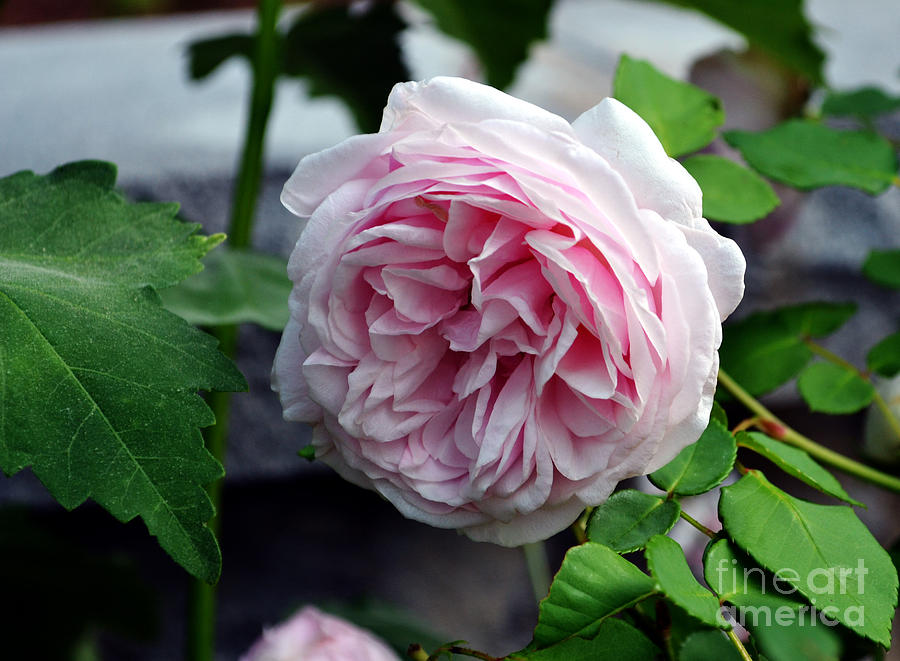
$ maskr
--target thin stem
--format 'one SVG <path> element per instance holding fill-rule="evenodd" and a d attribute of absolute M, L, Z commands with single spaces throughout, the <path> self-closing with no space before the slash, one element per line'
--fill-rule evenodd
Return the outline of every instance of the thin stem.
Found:
<path fill-rule="evenodd" d="M 480 659 L 483 661 L 502 661 L 502 657 L 496 657 L 474 649 L 452 645 L 445 648 L 444 649 L 452 654 L 458 654 Z"/>
<path fill-rule="evenodd" d="M 737 650 L 742 660 L 743 661 L 753 661 L 753 660 L 749 653 L 742 643 L 733 629 L 730 629 L 726 632 L 728 637 Z"/>
<path fill-rule="evenodd" d="M 684 510 L 680 510 L 680 517 L 686 521 L 698 530 L 712 539 L 716 539 L 717 535 L 714 531 L 705 526 L 684 511 Z"/>
<path fill-rule="evenodd" d="M 281 0 L 260 0 L 258 8 L 258 27 L 253 64 L 253 85 L 245 143 L 236 185 L 231 219 L 228 232 L 230 247 L 240 249 L 250 245 L 255 209 L 263 166 L 263 151 L 266 127 L 274 95 L 275 81 L 279 71 L 280 40 L 277 31 L 277 22 L 281 7 Z M 216 587 L 195 579 L 189 587 L 186 658 L 190 661 L 212 661 L 215 653 Z M 206 447 L 219 462 L 224 464 L 230 410 L 231 392 L 211 392 L 208 402 L 215 416 L 216 424 L 205 431 Z M 217 538 L 221 530 L 222 480 L 217 480 L 206 488 L 215 512 L 208 526 Z M 213 333 L 219 339 L 221 352 L 232 359 L 236 355 L 238 328 L 234 324 L 215 328 Z"/>
<path fill-rule="evenodd" d="M 526 562 L 527 569 L 536 601 L 539 602 L 546 597 L 549 592 L 551 580 L 551 573 L 545 547 L 543 542 L 536 542 L 523 545 L 523 550 Z"/>
<path fill-rule="evenodd" d="M 816 459 L 846 473 L 895 492 L 900 492 L 900 479 L 887 474 L 848 458 L 823 446 L 794 430 L 776 416 L 761 403 L 747 392 L 726 373 L 720 368 L 718 378 L 719 383 L 751 411 L 759 417 L 763 427 L 780 440 L 803 450 Z"/>

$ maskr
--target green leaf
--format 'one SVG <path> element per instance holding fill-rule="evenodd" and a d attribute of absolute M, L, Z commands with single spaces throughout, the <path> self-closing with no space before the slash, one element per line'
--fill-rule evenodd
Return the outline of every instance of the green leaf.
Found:
<path fill-rule="evenodd" d="M 760 471 L 749 472 L 735 484 L 722 489 L 719 510 L 725 528 L 734 541 L 764 567 L 794 586 L 828 617 L 836 619 L 859 634 L 885 646 L 890 644 L 891 621 L 897 601 L 897 575 L 890 558 L 849 507 L 816 505 L 791 497 L 768 482 Z"/>
<path fill-rule="evenodd" d="M 852 186 L 871 194 L 878 194 L 890 187 L 898 169 L 897 157 L 891 144 L 878 134 L 867 131 L 840 131 L 812 121 L 790 120 L 764 132 L 729 131 L 724 134 L 725 141 L 740 150 L 745 160 L 760 173 L 799 189 L 810 189 L 832 185 Z"/>
<path fill-rule="evenodd" d="M 200 80 L 207 77 L 216 70 L 219 66 L 232 57 L 242 57 L 252 62 L 255 44 L 255 38 L 248 34 L 230 34 L 211 38 L 198 40 L 188 45 L 188 54 L 189 75 L 192 80 Z"/>
<path fill-rule="evenodd" d="M 726 539 L 710 542 L 704 555 L 704 574 L 707 582 L 721 599 L 738 607 L 736 620 L 750 630 L 756 643 L 772 661 L 793 661 L 797 659 L 836 659 L 835 653 L 840 651 L 840 641 L 819 613 L 811 609 L 805 601 L 800 599 L 796 588 L 756 566 L 751 559 L 734 549 Z"/>
<path fill-rule="evenodd" d="M 678 657 L 679 661 L 741 661 L 741 658 L 734 646 L 722 632 L 714 630 L 697 631 L 690 635 L 679 650 Z"/>
<path fill-rule="evenodd" d="M 707 145 L 716 137 L 718 128 L 724 121 L 724 111 L 718 98 L 693 85 L 675 80 L 661 73 L 649 63 L 622 55 L 617 68 L 614 81 L 614 96 L 641 116 L 651 127 L 670 156 L 675 157 L 695 151 Z"/>
<path fill-rule="evenodd" d="M 548 596 L 540 602 L 538 622 L 534 634 L 534 641 L 538 648 L 547 647 L 573 637 L 592 638 L 598 631 L 603 621 L 655 593 L 655 582 L 632 564 L 607 547 L 591 541 L 569 549 L 558 572 L 553 581 Z"/>
<path fill-rule="evenodd" d="M 648 476 L 652 484 L 665 491 L 682 495 L 694 495 L 707 492 L 722 482 L 732 470 L 736 455 L 736 446 L 734 436 L 717 420 L 711 419 L 706 429 L 698 440 L 685 448 L 668 464 Z"/>
<path fill-rule="evenodd" d="M 711 412 L 711 420 L 714 420 L 720 423 L 723 427 L 728 428 L 728 421 L 727 414 L 722 406 L 716 401 L 714 400 Z"/>
<path fill-rule="evenodd" d="M 787 473 L 822 492 L 854 505 L 863 506 L 860 502 L 850 497 L 833 475 L 816 462 L 804 451 L 793 447 L 758 432 L 740 432 L 737 437 L 738 445 L 751 450 L 771 461 L 777 466 Z"/>
<path fill-rule="evenodd" d="M 868 352 L 866 360 L 868 369 L 884 377 L 892 377 L 900 373 L 900 332 L 891 335 L 883 339 Z"/>
<path fill-rule="evenodd" d="M 362 11 L 349 11 L 346 5 L 324 7 L 316 6 L 300 14 L 283 39 L 284 75 L 306 78 L 311 96 L 335 95 L 346 103 L 361 131 L 370 133 L 378 131 L 386 98 L 394 84 L 411 79 L 403 62 L 398 41 L 399 34 L 408 26 L 397 16 L 393 3 L 374 2 Z"/>
<path fill-rule="evenodd" d="M 258 253 L 221 249 L 208 253 L 204 261 L 204 270 L 173 287 L 159 293 L 165 307 L 196 326 L 213 326 L 227 324 L 254 323 L 271 330 L 282 331 L 289 317 L 288 300 L 293 285 L 286 275 L 286 261 L 277 257 Z"/>
<path fill-rule="evenodd" d="M 632 489 L 628 489 L 615 493 L 605 502 L 593 510 L 587 526 L 587 536 L 591 541 L 603 544 L 620 553 L 631 552 L 642 548 L 652 536 L 668 532 L 679 518 L 680 506 L 676 501 L 648 494 Z"/>
<path fill-rule="evenodd" d="M 872 87 L 866 87 L 847 92 L 839 92 L 833 91 L 829 92 L 822 106 L 822 114 L 830 116 L 854 116 L 866 119 L 893 112 L 900 109 L 900 98 L 887 95 L 883 90 Z"/>
<path fill-rule="evenodd" d="M 856 305 L 851 303 L 808 302 L 753 314 L 740 322 L 727 325 L 723 330 L 723 340 L 720 352 L 722 368 L 754 396 L 761 395 L 783 384 L 798 374 L 812 358 L 812 352 L 803 340 L 809 337 L 821 337 L 834 332 L 856 312 Z"/>
<path fill-rule="evenodd" d="M 663 0 L 670 4 L 698 10 L 745 36 L 750 43 L 764 50 L 784 64 L 807 78 L 813 83 L 823 83 L 822 69 L 825 58 L 824 54 L 812 39 L 812 29 L 803 12 L 803 0 L 747 0 L 737 3 L 730 0 Z"/>
<path fill-rule="evenodd" d="M 844 366 L 826 362 L 818 362 L 810 365 L 800 374 L 797 384 L 800 392 L 812 411 L 834 414 L 847 414 L 855 412 L 870 404 L 875 394 L 874 386 L 863 378 L 855 371 Z"/>
<path fill-rule="evenodd" d="M 302 448 L 298 452 L 298 456 L 311 462 L 315 460 L 315 448 L 312 444 L 308 444 Z"/>
<path fill-rule="evenodd" d="M 718 599 L 698 582 L 691 572 L 681 546 L 674 540 L 663 535 L 656 535 L 647 543 L 645 553 L 649 570 L 657 582 L 658 588 L 663 594 L 700 621 L 710 626 L 729 630 L 730 626 L 724 619 L 720 612 L 720 605 Z"/>
<path fill-rule="evenodd" d="M 471 46 L 485 69 L 487 82 L 492 86 L 502 90 L 512 82 L 518 67 L 527 57 L 531 44 L 546 38 L 548 15 L 553 4 L 553 0 L 457 0 L 414 0 L 418 4 L 432 15 L 438 28 L 446 34 Z"/>
<path fill-rule="evenodd" d="M 889 288 L 900 289 L 900 248 L 891 250 L 874 250 L 870 252 L 863 266 L 863 272 L 865 276 L 875 283 Z"/>
<path fill-rule="evenodd" d="M 529 661 L 595 661 L 599 659 L 610 659 L 614 658 L 618 661 L 644 661 L 655 658 L 661 652 L 644 634 L 634 627 L 621 620 L 610 618 L 603 621 L 594 637 L 589 639 L 579 637 L 569 638 L 559 643 L 543 649 L 529 652 L 522 655 L 514 654 L 509 656 L 510 661 L 521 659 Z"/>
<path fill-rule="evenodd" d="M 140 515 L 165 550 L 192 574 L 212 583 L 219 577 L 220 557 L 217 541 L 205 524 L 214 512 L 203 486 L 221 477 L 223 467 L 205 450 L 199 428 L 214 424 L 213 414 L 196 392 L 200 389 L 239 390 L 247 385 L 232 363 L 216 349 L 217 342 L 161 307 L 153 287 L 167 287 L 200 269 L 200 257 L 223 238 L 196 235 L 198 226 L 175 221 L 175 204 L 128 204 L 113 189 L 115 166 L 87 161 L 64 166 L 43 177 L 24 171 L 0 180 L 0 411 L 0 466 L 9 476 L 28 466 L 62 505 L 71 510 L 90 496 L 123 522 Z"/>
<path fill-rule="evenodd" d="M 703 216 L 711 220 L 740 224 L 750 223 L 766 216 L 779 205 L 780 201 L 769 184 L 755 173 L 728 159 L 713 155 L 696 155 L 684 160 L 682 164 L 698 183 L 703 193 Z"/>

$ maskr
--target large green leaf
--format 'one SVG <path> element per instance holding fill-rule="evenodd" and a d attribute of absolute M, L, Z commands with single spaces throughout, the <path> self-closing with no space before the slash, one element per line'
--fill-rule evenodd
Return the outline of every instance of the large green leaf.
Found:
<path fill-rule="evenodd" d="M 716 596 L 698 582 L 691 572 L 681 546 L 674 540 L 663 535 L 657 535 L 647 542 L 645 553 L 649 570 L 656 580 L 659 591 L 690 614 L 708 626 L 726 629 L 731 628 L 720 612 L 720 605 Z"/>
<path fill-rule="evenodd" d="M 854 302 L 833 302 L 813 301 L 777 308 L 774 313 L 790 331 L 802 337 L 817 338 L 829 335 L 836 331 L 854 315 L 858 308 Z"/>
<path fill-rule="evenodd" d="M 860 502 L 851 498 L 833 475 L 816 462 L 804 451 L 781 442 L 758 432 L 740 432 L 737 437 L 738 445 L 754 451 L 772 462 L 787 473 L 820 491 L 851 504 L 862 506 Z"/>
<path fill-rule="evenodd" d="M 649 124 L 669 155 L 674 157 L 695 151 L 709 144 L 716 136 L 718 127 L 724 122 L 724 113 L 720 99 L 693 85 L 675 80 L 661 73 L 649 63 L 622 55 L 617 68 L 614 81 L 614 96 L 637 113 Z"/>
<path fill-rule="evenodd" d="M 678 502 L 631 489 L 627 489 L 615 493 L 606 501 L 594 509 L 588 522 L 587 531 L 588 539 L 605 545 L 620 553 L 631 552 L 642 548 L 649 539 L 655 535 L 665 533 L 670 530 L 679 517 L 680 509 Z"/>
<path fill-rule="evenodd" d="M 777 207 L 780 201 L 770 185 L 755 173 L 728 159 L 719 156 L 702 154 L 685 159 L 682 164 L 698 183 L 702 191 L 703 216 L 711 220 L 740 224 L 750 223 L 764 217 Z"/>
<path fill-rule="evenodd" d="M 878 194 L 890 187 L 898 169 L 897 156 L 891 144 L 884 138 L 873 132 L 837 130 L 816 122 L 804 120 L 790 120 L 763 132 L 729 131 L 724 134 L 725 141 L 740 150 L 745 160 L 759 172 L 771 178 L 800 189 L 810 189 L 832 185 L 844 185 L 858 188 L 870 194 Z"/>
<path fill-rule="evenodd" d="M 796 588 L 759 568 L 745 555 L 735 550 L 727 540 L 718 540 L 710 543 L 704 555 L 704 575 L 707 582 L 721 599 L 737 607 L 736 620 L 750 630 L 757 645 L 771 661 L 793 661 L 797 659 L 812 659 L 822 661 L 836 661 L 840 648 L 840 639 L 829 626 L 829 621 L 799 598 Z"/>
<path fill-rule="evenodd" d="M 678 661 L 741 661 L 741 658 L 734 646 L 722 632 L 714 630 L 705 630 L 693 633 L 685 641 L 678 652 Z"/>
<path fill-rule="evenodd" d="M 826 56 L 812 39 L 812 29 L 803 12 L 803 0 L 745 0 L 741 2 L 730 0 L 662 0 L 671 4 L 698 10 L 742 34 L 753 44 L 766 51 L 781 62 L 804 76 L 814 83 L 823 83 L 822 68 Z"/>
<path fill-rule="evenodd" d="M 595 636 L 589 639 L 579 637 L 569 638 L 547 648 L 508 656 L 509 661 L 525 660 L 530 661 L 595 661 L 599 659 L 616 659 L 616 661 L 644 661 L 655 658 L 659 653 L 659 649 L 639 630 L 623 621 L 615 618 L 608 618 L 602 622 Z"/>
<path fill-rule="evenodd" d="M 165 307 L 197 326 L 213 326 L 227 324 L 254 323 L 271 330 L 282 331 L 289 317 L 288 302 L 292 284 L 286 274 L 286 261 L 278 257 L 250 252 L 221 249 L 209 253 L 204 260 L 204 270 L 173 287 L 163 290 L 160 295 Z"/>
<path fill-rule="evenodd" d="M 198 389 L 239 390 L 247 386 L 233 364 L 216 350 L 216 341 L 162 308 L 153 287 L 167 287 L 200 269 L 199 258 L 223 238 L 196 235 L 198 227 L 175 221 L 175 204 L 128 204 L 113 190 L 115 167 L 105 163 L 87 162 L 64 166 L 43 177 L 25 171 L 0 180 L 0 465 L 10 476 L 28 465 L 56 499 L 71 510 L 90 496 L 123 522 L 139 516 L 173 558 L 193 574 L 213 583 L 218 577 L 221 556 L 215 538 L 205 524 L 214 513 L 203 486 L 221 477 L 222 467 L 204 448 L 199 428 L 215 423 L 212 413 L 197 393 Z"/>
<path fill-rule="evenodd" d="M 811 410 L 833 414 L 848 414 L 858 411 L 870 404 L 875 394 L 874 386 L 868 381 L 862 378 L 858 372 L 845 366 L 826 362 L 818 362 L 810 365 L 800 374 L 797 384 L 801 394 Z"/>
<path fill-rule="evenodd" d="M 873 118 L 879 115 L 893 112 L 900 109 L 900 97 L 887 95 L 883 90 L 872 87 L 867 87 L 847 92 L 830 91 L 822 104 L 822 111 L 823 115 L 840 116 L 854 116 L 862 118 Z"/>
<path fill-rule="evenodd" d="M 685 448 L 668 464 L 648 476 L 652 484 L 665 491 L 682 495 L 694 495 L 707 492 L 725 479 L 731 471 L 736 457 L 736 446 L 734 436 L 718 421 L 712 418 L 698 441 Z"/>
<path fill-rule="evenodd" d="M 874 250 L 870 252 L 863 266 L 863 272 L 865 276 L 875 283 L 889 288 L 900 289 L 900 248 L 891 250 Z"/>
<path fill-rule="evenodd" d="M 568 550 L 561 567 L 553 581 L 548 596 L 540 602 L 538 622 L 534 634 L 534 641 L 538 648 L 547 647 L 570 638 L 592 638 L 598 631 L 603 621 L 653 594 L 656 588 L 653 580 L 610 548 L 594 542 L 587 542 Z"/>
<path fill-rule="evenodd" d="M 488 84 L 501 90 L 512 82 L 518 67 L 527 57 L 530 45 L 546 37 L 548 15 L 553 4 L 553 0 L 457 0 L 413 0 L 433 16 L 438 28 L 448 35 L 466 43 L 473 49 L 484 67 Z"/>
<path fill-rule="evenodd" d="M 885 377 L 892 377 L 900 373 L 900 332 L 888 336 L 875 345 L 868 353 L 866 360 L 868 369 Z"/>
<path fill-rule="evenodd" d="M 849 507 L 816 505 L 790 496 L 768 482 L 759 471 L 749 471 L 740 481 L 722 489 L 719 510 L 725 529 L 732 539 L 761 565 L 792 585 L 819 610 L 865 637 L 886 646 L 890 644 L 891 621 L 897 601 L 897 573 L 889 556 Z"/>

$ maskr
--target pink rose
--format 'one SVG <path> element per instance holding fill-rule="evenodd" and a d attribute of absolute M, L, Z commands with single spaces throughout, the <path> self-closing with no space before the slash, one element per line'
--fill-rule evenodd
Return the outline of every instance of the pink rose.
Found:
<path fill-rule="evenodd" d="M 370 633 L 334 616 L 323 613 L 313 607 L 307 606 L 285 622 L 273 628 L 265 630 L 261 638 L 241 657 L 241 661 L 399 661 L 398 656 L 384 643 Z"/>
<path fill-rule="evenodd" d="M 736 307 L 743 293 L 744 258 L 735 243 L 715 233 L 701 216 L 701 190 L 687 172 L 666 154 L 647 124 L 621 103 L 607 98 L 572 123 L 494 89 L 461 79 L 437 78 L 397 85 L 389 97 L 380 133 L 353 137 L 332 148 L 303 159 L 283 190 L 282 201 L 295 215 L 311 217 L 290 258 L 291 315 L 276 358 L 273 379 L 287 419 L 313 423 L 316 456 L 352 482 L 377 490 L 407 516 L 440 527 L 458 528 L 474 539 L 513 545 L 542 539 L 570 525 L 584 507 L 604 502 L 620 480 L 656 470 L 697 439 L 707 423 L 716 382 L 722 320 Z"/>

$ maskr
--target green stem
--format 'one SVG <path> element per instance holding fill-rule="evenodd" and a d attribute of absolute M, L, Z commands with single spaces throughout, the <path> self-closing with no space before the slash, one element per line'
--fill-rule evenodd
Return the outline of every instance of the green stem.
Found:
<path fill-rule="evenodd" d="M 892 491 L 900 492 L 900 479 L 887 474 L 848 458 L 821 445 L 794 430 L 776 416 L 761 403 L 746 391 L 727 374 L 723 370 L 719 370 L 718 382 L 751 411 L 758 416 L 763 423 L 769 423 L 765 429 L 777 439 L 801 449 L 820 461 L 853 476 Z"/>
<path fill-rule="evenodd" d="M 277 22 L 281 7 L 281 0 L 260 0 L 258 8 L 258 26 L 253 66 L 253 85 L 246 136 L 237 180 L 231 218 L 228 231 L 230 247 L 234 249 L 246 248 L 250 244 L 255 209 L 263 167 L 263 152 L 266 127 L 274 95 L 275 81 L 279 71 L 280 38 L 277 32 Z M 215 653 L 216 587 L 194 578 L 189 587 L 186 658 L 190 661 L 212 661 Z M 216 424 L 208 429 L 204 435 L 207 449 L 224 466 L 231 398 L 231 392 L 211 392 L 207 401 L 215 416 Z M 221 352 L 233 360 L 237 350 L 238 326 L 228 325 L 213 329 L 213 334 L 219 339 Z M 221 527 L 222 480 L 217 480 L 206 488 L 215 512 L 208 526 L 218 539 Z"/>
<path fill-rule="evenodd" d="M 543 542 L 536 542 L 523 545 L 522 547 L 526 562 L 527 569 L 536 601 L 539 602 L 546 597 L 549 592 L 551 580 L 551 573 L 545 547 Z"/>
<path fill-rule="evenodd" d="M 805 343 L 812 351 L 831 363 L 835 364 L 855 373 L 861 378 L 871 383 L 872 382 L 871 375 L 858 369 L 856 366 L 811 340 L 807 339 Z M 900 439 L 900 421 L 897 417 L 890 409 L 887 403 L 879 392 L 875 388 L 873 398 L 873 403 L 878 407 L 891 429 L 898 439 Z"/>
<path fill-rule="evenodd" d="M 684 510 L 680 510 L 680 517 L 704 534 L 714 540 L 718 535 L 713 531 L 705 526 L 684 511 Z"/>
<path fill-rule="evenodd" d="M 742 643 L 733 629 L 729 629 L 726 633 L 729 638 L 741 657 L 742 661 L 753 661 L 753 660 L 749 653 Z"/>

